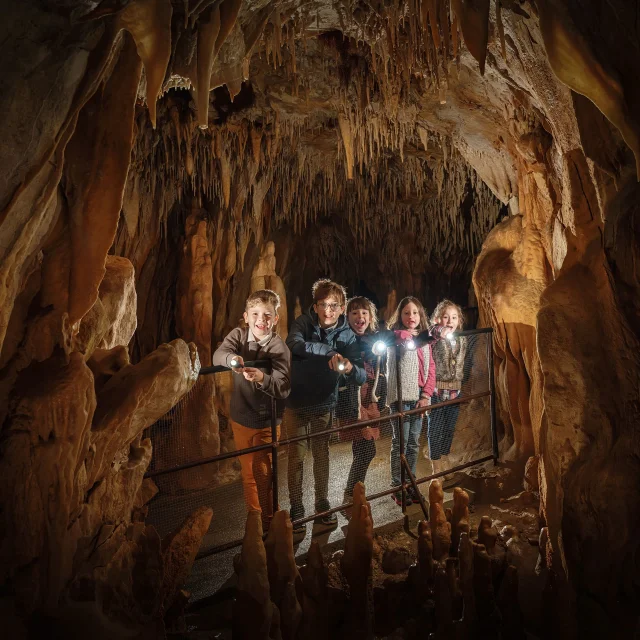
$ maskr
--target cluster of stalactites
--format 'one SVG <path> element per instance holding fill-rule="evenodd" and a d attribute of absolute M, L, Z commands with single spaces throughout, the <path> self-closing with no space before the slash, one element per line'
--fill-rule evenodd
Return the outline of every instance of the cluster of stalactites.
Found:
<path fill-rule="evenodd" d="M 187 194 L 201 197 L 218 211 L 218 215 L 246 234 L 253 233 L 258 240 L 274 226 L 289 225 L 298 234 L 324 218 L 340 219 L 353 231 L 356 253 L 363 253 L 370 244 L 392 235 L 411 234 L 418 249 L 431 254 L 436 262 L 457 254 L 465 261 L 473 256 L 498 215 L 499 203 L 447 140 L 402 122 L 396 123 L 396 137 L 374 125 L 366 127 L 352 119 L 354 157 L 358 167 L 351 182 L 344 179 L 348 162 L 338 140 L 338 133 L 309 129 L 301 122 L 273 117 L 256 122 L 238 118 L 206 131 L 199 129 L 194 114 L 182 103 L 169 97 L 161 105 L 158 132 L 142 126 L 133 154 L 129 193 L 139 199 L 145 195 L 160 202 L 153 209 L 161 214 L 166 233 L 166 221 L 173 204 Z M 472 210 L 461 216 L 461 207 L 471 189 L 474 193 Z M 314 144 L 322 144 L 333 150 L 320 153 Z M 396 144 L 399 148 L 396 154 L 389 151 Z"/>

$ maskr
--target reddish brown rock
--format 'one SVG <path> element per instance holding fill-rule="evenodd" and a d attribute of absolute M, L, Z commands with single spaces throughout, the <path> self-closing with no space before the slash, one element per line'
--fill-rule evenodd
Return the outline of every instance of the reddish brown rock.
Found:
<path fill-rule="evenodd" d="M 444 495 L 440 481 L 436 479 L 430 482 L 429 491 L 429 522 L 431 530 L 431 536 L 433 544 L 433 559 L 441 562 L 448 556 L 451 545 L 451 523 L 447 521 L 443 505 L 444 499 Z"/>

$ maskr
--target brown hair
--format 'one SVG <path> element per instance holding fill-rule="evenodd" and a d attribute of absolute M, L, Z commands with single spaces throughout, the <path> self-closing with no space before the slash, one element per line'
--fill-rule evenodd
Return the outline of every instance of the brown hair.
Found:
<path fill-rule="evenodd" d="M 316 303 L 331 296 L 335 297 L 339 301 L 340 306 L 344 307 L 346 300 L 346 291 L 344 287 L 328 279 L 320 279 L 315 282 L 312 287 L 312 292 L 314 303 Z"/>
<path fill-rule="evenodd" d="M 426 312 L 421 302 L 416 298 L 412 296 L 407 296 L 402 299 L 387 324 L 388 329 L 394 330 L 405 329 L 401 319 L 402 310 L 409 304 L 411 303 L 415 304 L 419 311 L 420 323 L 417 329 L 421 331 L 428 329 L 428 321 Z"/>
<path fill-rule="evenodd" d="M 448 307 L 454 308 L 457 312 L 459 317 L 458 330 L 462 330 L 464 325 L 464 315 L 461 307 L 455 303 L 447 299 L 444 299 L 437 305 L 432 314 L 431 319 L 432 323 L 439 323 L 440 319 Z"/>
<path fill-rule="evenodd" d="M 247 310 L 251 307 L 259 303 L 262 303 L 268 305 L 273 305 L 275 312 L 277 313 L 281 303 L 279 295 L 275 292 L 267 289 L 263 289 L 254 292 L 250 294 L 246 301 L 245 310 Z"/>
<path fill-rule="evenodd" d="M 348 302 L 346 312 L 348 317 L 349 312 L 353 310 L 363 309 L 369 311 L 370 319 L 369 326 L 366 331 L 372 333 L 378 330 L 378 319 L 376 306 L 367 298 L 363 296 L 352 297 Z"/>

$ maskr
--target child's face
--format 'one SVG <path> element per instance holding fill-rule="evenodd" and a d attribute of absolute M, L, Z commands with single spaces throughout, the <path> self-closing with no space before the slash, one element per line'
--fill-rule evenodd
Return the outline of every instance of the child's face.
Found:
<path fill-rule="evenodd" d="M 357 335 L 364 335 L 370 324 L 371 319 L 369 309 L 353 309 L 348 312 L 348 321 L 351 328 Z"/>
<path fill-rule="evenodd" d="M 401 310 L 401 320 L 402 324 L 405 328 L 409 330 L 413 330 L 417 329 L 420 324 L 420 315 L 418 307 L 412 302 L 410 302 Z"/>
<path fill-rule="evenodd" d="M 273 305 L 259 302 L 254 304 L 245 311 L 244 316 L 244 321 L 248 324 L 253 336 L 259 340 L 270 334 L 278 321 L 278 316 Z"/>
<path fill-rule="evenodd" d="M 326 328 L 335 324 L 343 312 L 343 307 L 337 299 L 333 296 L 328 296 L 327 298 L 317 301 L 314 305 L 314 311 L 318 314 L 319 323 L 322 328 Z"/>
<path fill-rule="evenodd" d="M 458 328 L 459 322 L 459 315 L 457 311 L 454 307 L 447 307 L 443 312 L 439 322 L 442 326 L 451 327 L 455 332 Z"/>

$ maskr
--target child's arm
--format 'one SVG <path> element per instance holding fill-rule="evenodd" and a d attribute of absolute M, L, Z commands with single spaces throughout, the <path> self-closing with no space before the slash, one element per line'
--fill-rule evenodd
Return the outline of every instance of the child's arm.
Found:
<path fill-rule="evenodd" d="M 242 330 L 239 328 L 235 328 L 228 334 L 220 345 L 213 354 L 212 361 L 213 366 L 221 366 L 230 367 L 229 362 L 234 355 L 239 355 L 241 348 L 241 340 Z"/>
<path fill-rule="evenodd" d="M 305 340 L 306 336 L 311 334 L 313 328 L 308 324 L 309 322 L 304 315 L 294 321 L 287 337 L 286 344 L 290 350 L 292 355 L 301 358 L 308 358 L 319 357 L 325 359 L 330 358 L 337 353 L 330 345 L 322 342 L 314 342 Z"/>
<path fill-rule="evenodd" d="M 422 390 L 421 395 L 421 399 L 427 399 L 430 401 L 433 394 L 435 390 L 436 380 L 436 368 L 431 349 L 429 349 L 429 364 L 427 378 L 426 382 Z"/>
<path fill-rule="evenodd" d="M 280 400 L 288 397 L 290 393 L 291 387 L 290 373 L 291 367 L 291 355 L 289 349 L 285 347 L 285 352 L 271 359 L 272 369 L 270 374 L 265 372 L 262 382 L 256 386 L 268 395 Z"/>
<path fill-rule="evenodd" d="M 360 351 L 357 340 L 355 335 L 353 335 L 351 340 L 347 343 L 342 355 L 348 359 L 352 365 L 352 370 L 344 376 L 350 384 L 354 384 L 360 387 L 366 380 L 366 371 L 360 355 Z"/>

